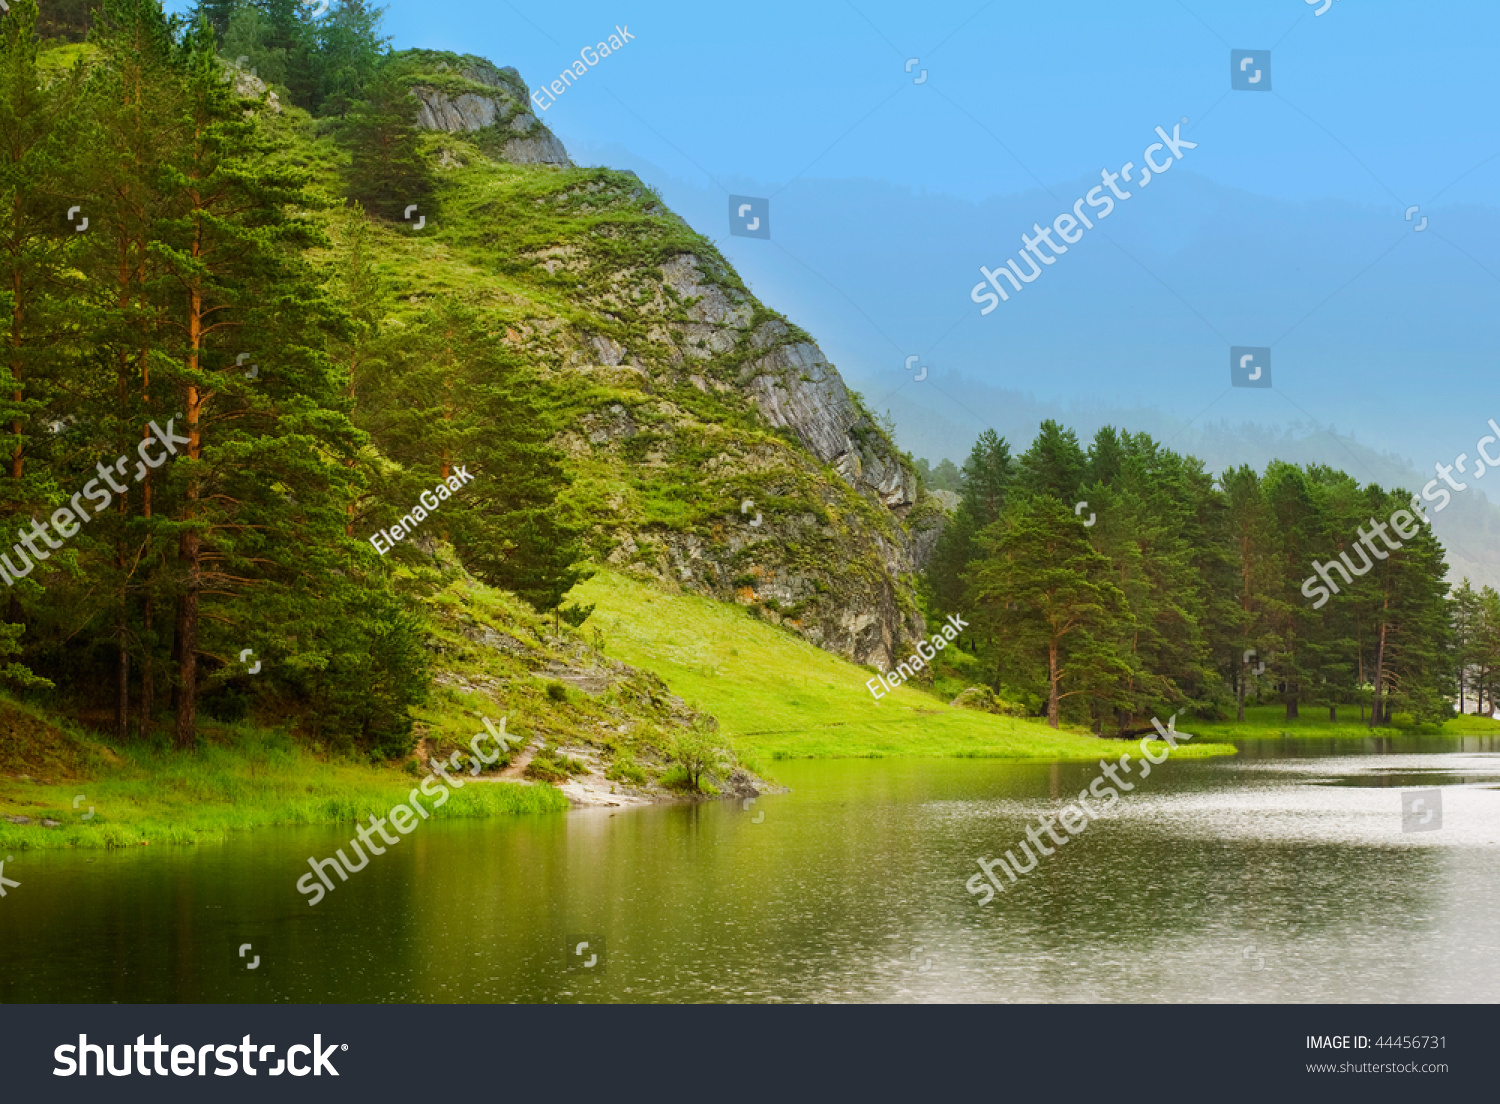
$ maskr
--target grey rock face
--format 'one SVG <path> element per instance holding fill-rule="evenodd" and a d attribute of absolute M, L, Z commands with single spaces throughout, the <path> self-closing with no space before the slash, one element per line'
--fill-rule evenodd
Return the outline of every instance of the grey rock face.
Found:
<path fill-rule="evenodd" d="M 762 412 L 773 425 L 792 429 L 802 443 L 824 462 L 834 467 L 851 486 L 874 493 L 887 508 L 902 514 L 917 500 L 915 477 L 904 469 L 867 417 L 856 408 L 840 376 L 814 344 L 801 342 L 779 346 L 749 365 L 740 375 Z"/>
<path fill-rule="evenodd" d="M 513 139 L 506 144 L 503 155 L 504 159 L 512 163 L 521 164 L 546 164 L 561 167 L 572 167 L 572 163 L 568 157 L 562 143 L 548 130 L 541 128 L 541 133 L 533 137 Z"/>
<path fill-rule="evenodd" d="M 789 332 L 784 323 L 770 320 L 749 334 L 750 347 L 768 352 L 742 370 L 739 381 L 772 425 L 791 429 L 818 459 L 833 466 L 851 487 L 876 496 L 883 505 L 901 515 L 915 502 L 918 491 L 914 475 L 905 471 L 888 443 L 855 405 L 838 372 L 813 343 L 788 341 Z M 689 321 L 673 323 L 682 357 L 706 359 L 733 350 L 750 327 L 754 310 L 744 296 L 707 278 L 696 255 L 682 253 L 660 267 L 663 283 L 687 304 L 685 312 Z"/>
<path fill-rule="evenodd" d="M 452 132 L 467 131 L 472 132 L 494 124 L 500 109 L 495 99 L 468 93 L 462 94 L 452 100 L 445 94 L 419 88 L 413 91 L 421 103 L 417 118 L 417 125 L 424 129 Z"/>
<path fill-rule="evenodd" d="M 484 131 L 490 151 L 506 161 L 519 164 L 543 164 L 572 167 L 562 143 L 534 116 L 523 80 L 514 68 L 500 69 L 475 58 L 458 71 L 458 76 L 482 89 L 459 91 L 419 84 L 411 89 L 419 104 L 416 125 L 422 129 L 454 133 L 478 134 Z"/>
<path fill-rule="evenodd" d="M 911 579 L 928 557 L 940 531 L 941 510 L 918 502 L 920 487 L 891 442 L 856 402 L 819 348 L 774 319 L 755 326 L 755 302 L 716 274 L 710 262 L 686 252 L 658 266 L 659 290 L 629 301 L 645 331 L 639 349 L 598 337 L 585 338 L 585 354 L 596 367 L 640 362 L 665 391 L 677 380 L 702 392 L 736 393 L 748 400 L 771 426 L 786 429 L 803 446 L 790 458 L 783 446 L 731 447 L 704 462 L 698 477 L 710 483 L 760 482 L 774 493 L 808 493 L 814 473 L 826 464 L 846 486 L 885 517 L 852 509 L 843 495 L 813 491 L 802 513 L 782 507 L 757 520 L 758 503 L 705 530 L 678 531 L 665 527 L 614 530 L 608 563 L 649 573 L 667 584 L 753 605 L 762 618 L 793 629 L 818 646 L 857 662 L 886 667 L 907 655 L 925 628 L 911 595 Z M 591 410 L 576 427 L 574 449 L 615 451 L 642 431 L 656 436 L 631 462 L 640 470 L 651 470 L 685 418 L 672 403 L 648 400 L 649 385 L 631 411 L 616 402 Z M 714 367 L 736 353 L 742 358 L 737 376 Z"/>

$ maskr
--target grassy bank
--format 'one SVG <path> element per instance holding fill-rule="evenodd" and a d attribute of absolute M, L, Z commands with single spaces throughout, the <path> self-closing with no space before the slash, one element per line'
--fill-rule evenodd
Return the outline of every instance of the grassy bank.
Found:
<path fill-rule="evenodd" d="M 125 744 L 114 748 L 24 707 L 0 703 L 0 852 L 43 847 L 108 847 L 221 840 L 233 832 L 277 825 L 349 823 L 385 813 L 421 781 L 405 769 L 324 759 L 297 745 L 286 734 L 243 726 L 207 729 L 208 743 L 192 755 Z M 434 817 L 473 817 L 566 810 L 568 801 L 550 786 L 484 782 L 455 791 Z M 2 818 L 26 815 L 34 823 L 22 826 Z M 43 827 L 43 818 L 60 822 L 60 827 Z"/>
<path fill-rule="evenodd" d="M 1288 721 L 1282 704 L 1247 707 L 1245 721 L 1196 721 L 1187 727 L 1209 739 L 1218 740 L 1297 737 L 1352 738 L 1390 737 L 1405 735 L 1440 736 L 1500 736 L 1500 721 L 1475 715 L 1456 716 L 1440 725 L 1420 725 L 1407 728 L 1386 725 L 1373 729 L 1359 719 L 1358 708 L 1341 710 L 1342 716 L 1338 721 L 1329 721 L 1325 708 L 1303 709 L 1301 717 Z"/>
<path fill-rule="evenodd" d="M 1055 731 L 1042 722 L 954 708 L 922 691 L 903 685 L 877 702 L 865 684 L 874 672 L 822 651 L 791 632 L 755 618 L 742 608 L 691 595 L 667 595 L 619 574 L 602 572 L 572 592 L 572 599 L 598 606 L 585 627 L 586 634 L 596 631 L 608 656 L 655 671 L 677 694 L 717 717 L 726 733 L 752 762 L 772 759 L 907 756 L 1094 759 L 1122 748 L 1120 741 L 1100 740 L 1080 730 Z M 1229 747 L 1182 744 L 1173 757 L 1231 754 Z"/>

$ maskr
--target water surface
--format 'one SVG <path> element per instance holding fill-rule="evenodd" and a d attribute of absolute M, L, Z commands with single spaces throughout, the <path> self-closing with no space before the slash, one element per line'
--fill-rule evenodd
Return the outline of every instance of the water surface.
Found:
<path fill-rule="evenodd" d="M 6 861 L 5 876 L 22 884 L 0 901 L 0 1001 L 238 1002 L 781 1001 L 1500 1001 L 1500 745 L 1491 740 L 1387 739 L 1248 741 L 1236 758 L 1164 763 L 1098 821 L 986 907 L 963 888 L 977 861 L 1018 845 L 1027 827 L 1088 785 L 1098 766 L 985 760 L 864 760 L 773 764 L 791 793 L 758 799 L 748 811 L 736 802 L 425 824 L 311 908 L 294 887 L 309 859 L 346 846 L 353 829 L 270 829 L 199 847 L 144 847 L 108 852 L 25 852 Z M 1401 791 L 1441 788 L 1442 829 L 1402 832 Z"/>

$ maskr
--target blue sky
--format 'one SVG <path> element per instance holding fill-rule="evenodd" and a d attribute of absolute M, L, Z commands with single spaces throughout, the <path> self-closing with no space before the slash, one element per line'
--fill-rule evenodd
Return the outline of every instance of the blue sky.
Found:
<path fill-rule="evenodd" d="M 974 201 L 1089 174 L 1160 123 L 1186 116 L 1215 122 L 1213 147 L 1195 156 L 1197 172 L 1259 194 L 1298 199 L 1321 196 L 1386 205 L 1428 202 L 1474 164 L 1496 152 L 1496 127 L 1480 75 L 1492 70 L 1499 8 L 1472 2 L 1421 7 L 1378 0 L 1337 0 L 1322 17 L 1301 0 L 1042 3 L 762 2 L 752 6 L 575 2 L 564 5 L 395 0 L 385 18 L 396 45 L 471 51 L 517 67 L 534 88 L 566 66 L 579 50 L 624 23 L 637 38 L 545 114 L 564 141 L 624 144 L 684 179 L 755 179 L 781 186 L 804 171 L 821 177 L 877 179 Z M 1273 92 L 1226 97 L 1230 49 L 1274 47 Z M 1482 181 L 1472 179 L 1444 198 L 1483 198 Z M 903 69 L 910 57 L 922 59 L 911 77 Z M 910 83 L 922 68 L 929 72 L 924 86 Z"/>
<path fill-rule="evenodd" d="M 533 88 L 551 79 L 588 46 L 624 24 L 635 40 L 594 68 L 541 116 L 580 162 L 634 169 L 724 251 L 761 298 L 812 332 L 849 381 L 900 423 L 946 418 L 949 452 L 960 456 L 1006 393 L 1023 392 L 1060 407 L 1153 408 L 1180 419 L 1327 423 L 1427 469 L 1469 446 L 1486 417 L 1500 417 L 1494 374 L 1500 338 L 1500 213 L 1491 197 L 1500 151 L 1491 82 L 1500 5 L 1334 0 L 1321 17 L 1304 0 L 1099 2 L 764 3 L 748 6 L 577 1 L 563 5 L 394 0 L 385 19 L 394 44 L 471 52 L 517 68 Z M 985 318 L 968 298 L 980 265 L 1003 265 L 1035 221 L 1048 222 L 1092 186 L 1184 116 L 1196 150 L 1113 214 L 1039 279 Z M 1228 388 L 1228 345 L 1272 346 L 1273 391 Z M 772 240 L 729 236 L 727 194 L 770 197 Z M 1230 49 L 1271 50 L 1271 92 L 1229 91 Z M 903 368 L 912 353 L 933 369 L 922 384 Z"/>

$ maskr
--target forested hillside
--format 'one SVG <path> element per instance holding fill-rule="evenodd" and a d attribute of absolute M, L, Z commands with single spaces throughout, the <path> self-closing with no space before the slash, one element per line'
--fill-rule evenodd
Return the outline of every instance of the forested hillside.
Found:
<path fill-rule="evenodd" d="M 887 665 L 923 630 L 913 582 L 940 515 L 910 466 L 806 334 L 756 301 L 717 252 L 630 174 L 575 168 L 530 110 L 519 75 L 468 56 L 388 49 L 374 8 L 349 0 L 320 15 L 291 0 L 208 2 L 189 20 L 166 16 L 157 0 L 113 0 L 38 11 L 36 0 L 19 0 L 0 23 L 0 276 L 7 470 L 0 498 L 7 591 L 1 639 L 11 688 L 88 716 L 106 710 L 117 738 L 167 733 L 180 749 L 195 746 L 200 710 L 222 718 L 254 710 L 376 755 L 402 755 L 414 742 L 411 715 L 434 676 L 429 599 L 458 572 L 519 595 L 559 627 L 588 617 L 564 598 L 594 560 L 753 607 L 758 614 L 850 659 Z"/>

